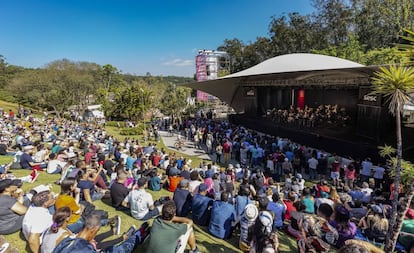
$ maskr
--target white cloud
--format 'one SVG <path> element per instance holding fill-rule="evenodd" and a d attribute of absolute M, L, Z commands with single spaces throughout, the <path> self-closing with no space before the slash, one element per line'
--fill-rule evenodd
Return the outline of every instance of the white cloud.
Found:
<path fill-rule="evenodd" d="M 194 60 L 188 60 L 177 58 L 175 59 L 169 60 L 162 62 L 162 65 L 167 66 L 175 66 L 179 67 L 188 66 L 193 66 L 194 64 Z"/>

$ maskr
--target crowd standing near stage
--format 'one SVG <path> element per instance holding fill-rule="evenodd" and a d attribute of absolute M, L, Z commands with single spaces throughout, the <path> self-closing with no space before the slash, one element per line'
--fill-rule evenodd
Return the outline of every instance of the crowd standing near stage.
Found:
<path fill-rule="evenodd" d="M 13 162 L 0 168 L 0 234 L 4 236 L 21 230 L 32 252 L 130 252 L 139 245 L 146 252 L 199 252 L 193 226 L 200 226 L 217 238 L 225 240 L 237 236 L 240 250 L 244 252 L 279 252 L 278 232 L 282 232 L 297 239 L 298 252 L 326 252 L 336 249 L 341 252 L 383 252 L 375 247 L 385 243 L 393 185 L 385 164 L 375 164 L 367 157 L 361 160 L 345 157 L 292 142 L 286 138 L 266 135 L 223 121 L 215 121 L 210 117 L 190 118 L 183 120 L 157 119 L 144 131 L 144 139 L 150 143 L 145 145 L 141 140 L 128 138 L 118 140 L 107 134 L 104 125 L 46 117 L 40 119 L 29 114 L 16 116 L 10 112 L 4 114 L 0 121 L 1 135 L 0 154 L 14 156 Z M 214 159 L 197 164 L 173 152 L 157 147 L 161 129 L 191 144 L 196 149 L 204 149 Z M 97 210 L 93 202 L 103 198 L 109 199 L 115 211 L 128 213 L 135 219 L 145 222 L 138 228 L 133 226 L 122 234 L 120 230 L 120 216 L 109 217 L 106 210 Z M 410 209 L 404 222 L 398 248 L 413 253 L 414 221 L 414 210 Z M 47 178 L 47 174 L 59 174 L 60 178 L 55 183 L 62 189 L 58 195 L 53 194 L 47 186 L 41 185 L 26 193 L 20 188 L 23 183 L 35 182 L 39 176 Z M 163 189 L 172 192 L 172 196 L 154 200 L 151 193 Z M 12 171 L 24 168 L 29 174 L 22 178 L 14 178 Z M 104 240 L 113 235 L 119 235 L 115 240 Z M 400 197 L 404 196 L 405 189 L 401 186 Z M 147 220 L 153 220 L 151 227 Z"/>

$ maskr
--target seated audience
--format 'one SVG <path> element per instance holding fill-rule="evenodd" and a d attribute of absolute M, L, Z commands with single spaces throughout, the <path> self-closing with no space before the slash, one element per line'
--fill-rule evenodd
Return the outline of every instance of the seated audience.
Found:
<path fill-rule="evenodd" d="M 368 212 L 368 215 L 361 219 L 358 226 L 362 229 L 365 236 L 369 239 L 380 243 L 385 241 L 387 235 L 388 227 L 388 220 L 382 207 L 378 205 L 371 205 Z"/>
<path fill-rule="evenodd" d="M 193 198 L 191 193 L 189 190 L 189 181 L 186 179 L 182 179 L 179 184 L 179 186 L 175 191 L 173 195 L 173 200 L 177 208 L 176 213 L 176 215 L 181 217 L 185 217 L 190 213 L 192 205 L 192 198 Z"/>
<path fill-rule="evenodd" d="M 276 253 L 280 251 L 278 250 L 279 244 L 278 237 L 276 231 L 272 231 L 273 219 L 272 214 L 267 211 L 261 211 L 258 216 L 256 220 L 255 224 L 250 227 L 248 239 L 249 243 L 250 251 L 251 252 Z"/>
<path fill-rule="evenodd" d="M 349 239 L 353 239 L 355 237 L 357 228 L 356 227 L 355 223 L 351 222 L 350 219 L 350 214 L 348 210 L 343 205 L 339 205 L 335 207 L 334 212 L 334 219 L 330 221 L 330 224 L 338 231 L 339 237 L 335 247 L 339 248 L 343 246 L 345 241 Z"/>
<path fill-rule="evenodd" d="M 112 184 L 110 189 L 111 201 L 113 207 L 118 210 L 124 210 L 124 207 L 122 206 L 122 202 L 129 193 L 129 189 L 125 186 L 125 183 L 128 177 L 127 173 L 122 169 L 122 170 L 117 171 L 117 177 L 116 181 Z"/>
<path fill-rule="evenodd" d="M 22 228 L 22 224 L 24 217 L 25 213 L 27 212 L 27 208 L 24 204 L 23 191 L 19 189 L 17 185 L 21 184 L 20 180 L 2 179 L 0 182 L 0 235 L 5 235 L 14 233 L 18 231 Z"/>
<path fill-rule="evenodd" d="M 32 204 L 27 211 L 23 220 L 22 227 L 22 231 L 25 238 L 28 242 L 30 250 L 34 253 L 40 252 L 40 247 L 43 238 L 42 235 L 52 224 L 53 220 L 48 208 L 53 205 L 54 205 L 55 201 L 53 194 L 49 191 L 44 191 L 34 195 L 32 198 Z"/>
<path fill-rule="evenodd" d="M 271 202 L 270 200 L 267 206 L 267 210 L 271 211 L 273 213 L 274 221 L 273 226 L 273 230 L 281 230 L 283 227 L 284 220 L 286 209 L 286 205 L 280 199 L 279 193 L 273 193 Z"/>
<path fill-rule="evenodd" d="M 192 204 L 192 218 L 194 223 L 201 226 L 207 226 L 209 222 L 211 215 L 211 210 L 213 202 L 213 199 L 207 196 L 207 192 L 208 188 L 206 184 L 203 183 L 199 185 L 199 192 L 193 197 Z"/>
<path fill-rule="evenodd" d="M 149 238 L 145 244 L 145 252 L 148 253 L 173 252 L 183 253 L 187 245 L 190 247 L 190 253 L 197 253 L 199 252 L 193 230 L 193 223 L 190 219 L 176 216 L 176 207 L 173 201 L 168 201 L 163 205 L 161 215 L 154 220 Z"/>
<path fill-rule="evenodd" d="M 240 221 L 240 231 L 239 248 L 244 252 L 248 252 L 250 249 L 250 242 L 248 241 L 250 228 L 254 225 L 258 216 L 259 212 L 258 208 L 253 204 L 246 204 L 245 209 L 242 214 Z"/>
<path fill-rule="evenodd" d="M 131 214 L 135 219 L 142 220 L 147 220 L 156 216 L 160 213 L 161 206 L 155 207 L 153 199 L 151 194 L 146 191 L 147 185 L 147 179 L 143 177 L 138 179 L 138 189 L 131 190 L 125 198 L 122 203 L 123 206 L 130 208 Z"/>
<path fill-rule="evenodd" d="M 234 206 L 228 202 L 229 200 L 229 193 L 223 192 L 220 200 L 215 200 L 213 203 L 210 222 L 208 227 L 209 233 L 221 239 L 225 239 L 229 238 L 232 232 L 233 228 L 233 223 L 236 217 L 236 212 Z"/>

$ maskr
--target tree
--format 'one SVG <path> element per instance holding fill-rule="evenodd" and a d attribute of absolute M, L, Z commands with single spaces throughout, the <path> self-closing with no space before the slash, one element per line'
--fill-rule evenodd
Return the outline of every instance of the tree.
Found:
<path fill-rule="evenodd" d="M 170 83 L 164 93 L 162 97 L 162 104 L 160 109 L 163 114 L 168 115 L 174 118 L 178 117 L 179 118 L 184 110 L 186 109 L 187 103 L 187 99 L 190 95 L 191 89 L 183 87 L 177 87 L 174 84 Z"/>
<path fill-rule="evenodd" d="M 321 27 L 327 37 L 329 45 L 335 45 L 337 46 L 347 41 L 351 30 L 352 22 L 353 15 L 350 7 L 345 0 L 313 0 L 313 4 L 317 11 L 315 15 L 316 21 Z"/>
<path fill-rule="evenodd" d="M 96 79 L 99 65 L 93 63 L 81 62 L 73 62 L 66 59 L 50 62 L 43 69 L 29 70 L 24 71 L 17 75 L 8 87 L 19 99 L 19 101 L 28 101 L 33 106 L 39 108 L 48 110 L 53 109 L 59 117 L 72 105 L 78 105 L 78 111 L 82 114 L 91 98 L 99 87 L 100 82 Z"/>
<path fill-rule="evenodd" d="M 244 62 L 244 57 L 243 53 L 245 46 L 243 42 L 240 40 L 235 38 L 231 40 L 227 39 L 224 40 L 224 44 L 218 47 L 217 50 L 220 51 L 224 51 L 228 53 L 230 57 L 230 72 L 233 73 L 238 72 L 244 69 L 245 69 Z"/>
<path fill-rule="evenodd" d="M 107 96 L 108 96 L 110 89 L 111 83 L 115 75 L 119 74 L 119 73 L 118 69 L 110 64 L 105 64 L 107 65 L 102 66 L 100 70 L 103 84 L 106 89 Z"/>
<path fill-rule="evenodd" d="M 405 187 L 404 197 L 400 198 L 399 203 L 399 208 L 396 217 L 396 223 L 393 229 L 393 237 L 389 240 L 395 240 L 394 245 L 397 239 L 402 227 L 404 219 L 412 201 L 414 194 L 414 165 L 408 161 L 401 160 L 401 168 L 402 168 L 400 177 L 401 183 Z M 395 176 L 396 169 L 398 165 L 398 159 L 395 157 L 396 149 L 390 146 L 386 145 L 379 148 L 379 152 L 380 156 L 386 158 L 389 165 L 393 170 L 391 172 L 391 176 Z M 386 244 L 386 249 L 393 250 L 395 246 L 389 246 L 388 249 Z M 391 250 L 386 252 L 392 252 Z"/>
<path fill-rule="evenodd" d="M 388 108 L 390 113 L 395 116 L 396 121 L 397 154 L 396 158 L 394 184 L 394 198 L 392 202 L 392 213 L 397 213 L 398 197 L 398 192 L 400 184 L 401 173 L 402 151 L 401 120 L 401 115 L 404 105 L 411 99 L 408 92 L 414 89 L 414 69 L 412 68 L 401 66 L 391 65 L 389 68 L 385 67 L 381 67 L 379 71 L 375 73 L 372 84 L 373 94 L 378 94 L 387 98 Z M 393 252 L 399 233 L 398 224 L 396 224 L 396 216 L 393 215 L 389 223 L 389 227 L 385 249 L 386 252 Z"/>

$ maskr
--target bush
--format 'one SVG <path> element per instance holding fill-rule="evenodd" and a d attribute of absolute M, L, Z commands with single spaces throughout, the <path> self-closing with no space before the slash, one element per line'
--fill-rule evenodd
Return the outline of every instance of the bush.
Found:
<path fill-rule="evenodd" d="M 117 123 L 119 122 L 122 127 L 124 123 L 125 122 L 113 121 L 107 121 L 106 124 L 106 126 L 113 127 L 117 127 Z"/>
<path fill-rule="evenodd" d="M 122 128 L 120 131 L 120 135 L 128 135 L 126 136 L 135 135 L 141 135 L 143 131 L 143 126 L 141 125 L 137 126 L 139 127 L 126 128 Z"/>

